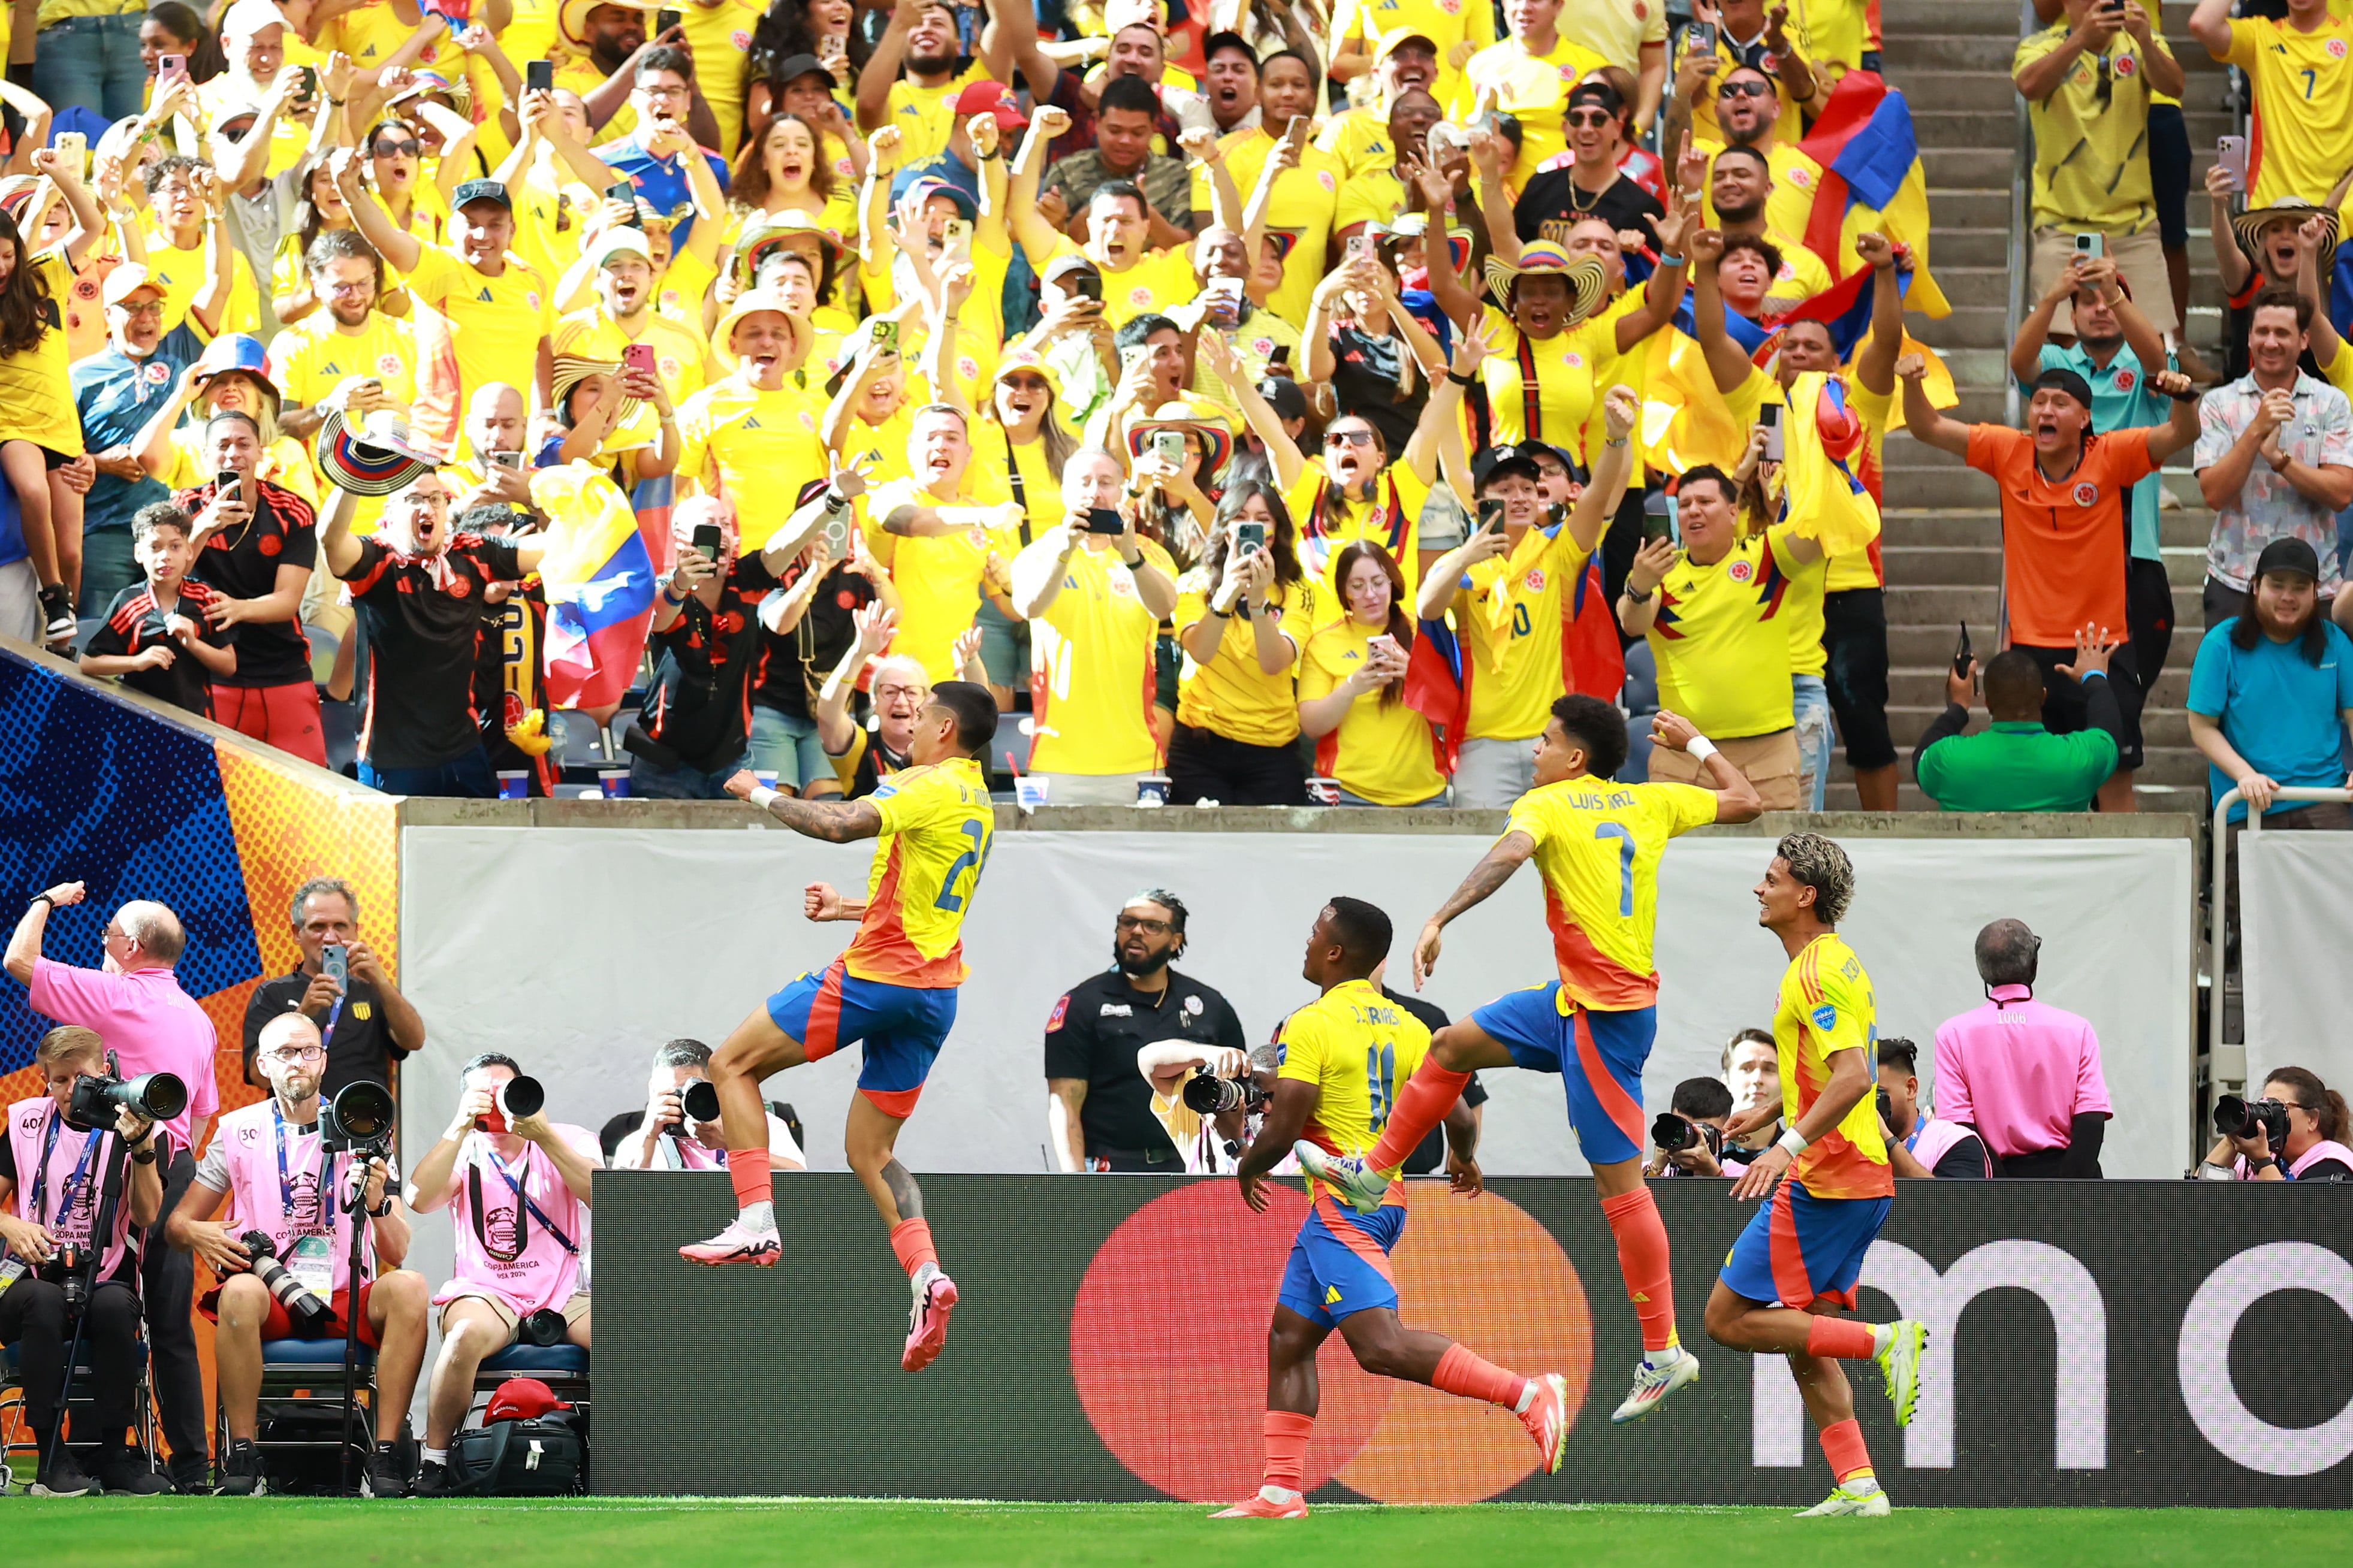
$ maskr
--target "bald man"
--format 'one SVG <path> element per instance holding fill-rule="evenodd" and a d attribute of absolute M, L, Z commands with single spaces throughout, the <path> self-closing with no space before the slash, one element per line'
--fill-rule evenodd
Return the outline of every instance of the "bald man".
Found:
<path fill-rule="evenodd" d="M 174 971 L 187 938 L 174 911 L 158 902 L 139 900 L 124 903 L 102 929 L 102 967 L 81 969 L 42 956 L 50 913 L 83 903 L 86 886 L 75 880 L 37 894 L 23 914 L 5 949 L 5 966 L 9 975 L 29 987 L 32 1009 L 57 1022 L 96 1030 L 125 1078 L 159 1070 L 178 1076 L 190 1092 L 181 1115 L 163 1124 L 157 1146 L 165 1188 L 159 1225 L 168 1219 L 196 1173 L 193 1157 L 219 1103 L 214 1067 L 216 1042 L 213 1023 L 182 988 Z M 190 1314 L 193 1304 L 193 1261 L 187 1254 L 156 1246 L 143 1258 L 142 1290 L 149 1320 L 155 1385 L 171 1456 L 169 1473 L 175 1487 L 186 1491 L 204 1487 L 206 1466 L 205 1396 Z M 87 919 L 73 917 L 77 935 L 86 937 Z"/>
<path fill-rule="evenodd" d="M 443 471 L 443 480 L 458 492 L 453 516 L 480 505 L 507 505 L 522 510 L 532 507 L 527 477 L 531 467 L 526 446 L 526 399 L 514 384 L 494 381 L 479 386 L 470 395 L 463 420 L 469 458 L 448 465 Z"/>

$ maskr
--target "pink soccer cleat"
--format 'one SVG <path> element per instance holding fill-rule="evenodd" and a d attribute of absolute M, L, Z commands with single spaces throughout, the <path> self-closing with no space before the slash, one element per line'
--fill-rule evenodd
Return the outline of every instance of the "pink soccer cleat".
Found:
<path fill-rule="evenodd" d="M 934 1272 L 910 1313 L 910 1328 L 902 1354 L 902 1370 L 918 1373 L 930 1365 L 944 1350 L 950 1315 L 959 1298 L 955 1285 L 944 1273 Z"/>
<path fill-rule="evenodd" d="M 1542 1468 L 1545 1475 L 1557 1474 L 1565 1460 L 1569 1426 L 1565 1378 L 1560 1374 L 1546 1374 L 1533 1380 L 1535 1394 L 1527 1409 L 1517 1415 L 1542 1454 Z"/>
<path fill-rule="evenodd" d="M 1212 1516 L 1213 1519 L 1303 1519 L 1308 1516 L 1309 1510 L 1303 1498 L 1295 1495 L 1284 1501 L 1270 1500 L 1261 1491 Z"/>
<path fill-rule="evenodd" d="M 710 1267 L 746 1264 L 757 1268 L 773 1268 L 781 1258 L 781 1241 L 775 1231 L 757 1232 L 744 1227 L 740 1221 L 733 1221 L 716 1236 L 706 1241 L 681 1246 L 679 1250 L 681 1258 L 691 1263 Z"/>

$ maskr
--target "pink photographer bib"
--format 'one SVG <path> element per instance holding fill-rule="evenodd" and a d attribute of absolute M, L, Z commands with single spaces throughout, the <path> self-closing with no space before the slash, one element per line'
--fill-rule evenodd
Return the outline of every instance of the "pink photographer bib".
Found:
<path fill-rule="evenodd" d="M 349 1153 L 323 1154 L 318 1124 L 298 1126 L 282 1121 L 274 1098 L 223 1115 L 214 1137 L 220 1141 L 230 1180 L 234 1221 L 228 1227 L 233 1237 L 249 1229 L 265 1232 L 277 1243 L 279 1258 L 295 1278 L 322 1298 L 347 1289 L 353 1215 Z M 363 1277 L 373 1279 L 375 1260 L 372 1237 L 363 1236 Z"/>
<path fill-rule="evenodd" d="M 521 1316 L 541 1309 L 559 1309 L 582 1287 L 582 1263 L 589 1246 L 590 1211 L 572 1193 L 550 1157 L 535 1144 L 527 1143 L 513 1163 L 502 1161 L 488 1133 L 469 1133 L 457 1167 L 457 1189 L 449 1205 L 455 1234 L 455 1277 L 434 1299 L 439 1304 L 468 1291 L 488 1291 L 501 1298 Z M 593 1165 L 601 1164 L 601 1150 L 595 1137 L 578 1125 L 553 1124 L 553 1131 Z"/>
<path fill-rule="evenodd" d="M 89 1246 L 99 1204 L 105 1162 L 115 1153 L 114 1135 L 111 1131 L 94 1135 L 62 1124 L 53 1098 L 45 1095 L 13 1103 L 8 1111 L 8 1135 L 18 1183 L 14 1206 L 27 1222 L 47 1226 L 59 1240 L 81 1247 Z M 127 1200 L 121 1199 L 97 1278 L 111 1279 L 121 1265 L 129 1244 L 130 1224 Z"/>

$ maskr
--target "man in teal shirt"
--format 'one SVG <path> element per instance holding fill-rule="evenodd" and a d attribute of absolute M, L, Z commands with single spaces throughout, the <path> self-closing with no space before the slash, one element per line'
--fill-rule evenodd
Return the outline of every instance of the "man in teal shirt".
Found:
<path fill-rule="evenodd" d="M 2116 768 L 2124 731 L 2121 709 L 2107 679 L 2107 664 L 2115 645 L 2079 633 L 2075 664 L 2058 667 L 2058 673 L 2083 683 L 2090 727 L 2079 732 L 2053 735 L 2040 721 L 2046 694 L 2042 671 L 2031 657 L 2017 649 L 2000 652 L 1984 668 L 1984 695 L 1992 723 L 1977 734 L 1965 734 L 1978 665 L 1972 660 L 1968 674 L 1947 674 L 1948 706 L 1928 728 L 1915 752 L 1915 773 L 1922 789 L 1944 810 L 1978 812 L 2086 812 L 2100 786 Z"/>

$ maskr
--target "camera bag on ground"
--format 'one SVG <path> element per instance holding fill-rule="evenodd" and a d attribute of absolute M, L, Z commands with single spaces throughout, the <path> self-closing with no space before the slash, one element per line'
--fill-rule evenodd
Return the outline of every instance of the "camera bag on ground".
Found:
<path fill-rule="evenodd" d="M 586 1490 L 586 1445 L 566 1402 L 556 1400 L 544 1384 L 533 1379 L 512 1379 L 499 1387 L 485 1412 L 485 1426 L 458 1432 L 450 1443 L 448 1465 L 451 1491 L 457 1495 L 511 1497 L 571 1495 Z"/>

